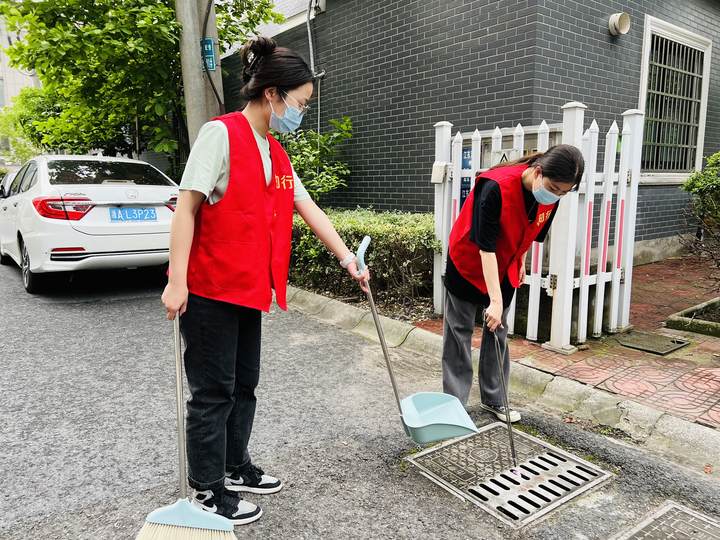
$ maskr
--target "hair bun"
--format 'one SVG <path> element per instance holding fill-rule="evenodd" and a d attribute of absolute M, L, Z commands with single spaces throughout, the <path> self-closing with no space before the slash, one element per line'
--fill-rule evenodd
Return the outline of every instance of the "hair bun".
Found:
<path fill-rule="evenodd" d="M 277 46 L 274 39 L 267 37 L 259 36 L 247 42 L 241 50 L 241 57 L 243 64 L 243 79 L 246 84 L 257 69 L 262 60 L 273 53 Z"/>

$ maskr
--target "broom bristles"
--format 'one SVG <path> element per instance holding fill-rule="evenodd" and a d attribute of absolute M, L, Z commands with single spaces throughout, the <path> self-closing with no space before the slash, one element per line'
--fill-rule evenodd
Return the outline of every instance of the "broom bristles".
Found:
<path fill-rule="evenodd" d="M 146 522 L 138 534 L 135 540 L 238 540 L 233 531 L 221 531 L 169 525 L 165 524 L 158 524 Z"/>

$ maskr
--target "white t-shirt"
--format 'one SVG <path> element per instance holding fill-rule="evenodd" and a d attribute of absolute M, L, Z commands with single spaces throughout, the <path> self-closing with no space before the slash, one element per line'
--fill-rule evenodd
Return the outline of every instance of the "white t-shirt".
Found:
<path fill-rule="evenodd" d="M 180 189 L 197 191 L 204 194 L 211 205 L 222 199 L 227 189 L 229 178 L 229 139 L 227 129 L 224 123 L 218 120 L 208 122 L 202 126 L 194 143 L 184 171 L 180 185 Z M 266 183 L 270 184 L 272 172 L 272 162 L 270 152 L 270 144 L 267 138 L 252 130 L 263 162 Z M 294 198 L 295 202 L 306 200 L 311 198 L 293 168 L 294 184 Z"/>

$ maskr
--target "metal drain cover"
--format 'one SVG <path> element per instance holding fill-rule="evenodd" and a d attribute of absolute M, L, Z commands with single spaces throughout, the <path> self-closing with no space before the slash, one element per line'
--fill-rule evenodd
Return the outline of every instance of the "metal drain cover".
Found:
<path fill-rule="evenodd" d="M 513 469 L 506 425 L 501 423 L 494 423 L 479 429 L 478 433 L 449 441 L 407 458 L 423 475 L 455 495 L 480 507 L 502 521 L 516 528 L 520 528 L 541 517 L 571 499 L 607 480 L 613 475 L 596 466 L 527 434 L 515 431 L 515 445 L 519 461 L 517 469 Z"/>
<path fill-rule="evenodd" d="M 720 540 L 720 523 L 704 515 L 671 501 L 667 501 L 665 504 L 645 518 L 640 524 L 630 530 L 613 537 L 613 540 L 665 540 L 669 539 L 682 540 Z"/>
<path fill-rule="evenodd" d="M 636 349 L 661 355 L 666 355 L 689 344 L 688 340 L 682 338 L 653 333 L 634 331 L 628 333 L 619 335 L 615 338 L 620 344 L 626 347 Z"/>

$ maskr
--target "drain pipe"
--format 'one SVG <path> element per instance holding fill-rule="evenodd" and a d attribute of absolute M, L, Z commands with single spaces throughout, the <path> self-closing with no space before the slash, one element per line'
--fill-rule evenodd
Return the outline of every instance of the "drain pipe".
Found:
<path fill-rule="evenodd" d="M 317 82 L 317 119 L 318 149 L 318 154 L 320 149 L 320 139 L 319 137 L 321 129 L 321 83 L 326 74 L 326 70 L 316 71 L 315 66 L 313 38 L 311 23 L 311 14 L 317 0 L 309 0 L 307 11 L 306 23 L 308 39 L 310 62 L 310 68 L 313 75 Z M 317 172 L 319 175 L 319 164 Z"/>

